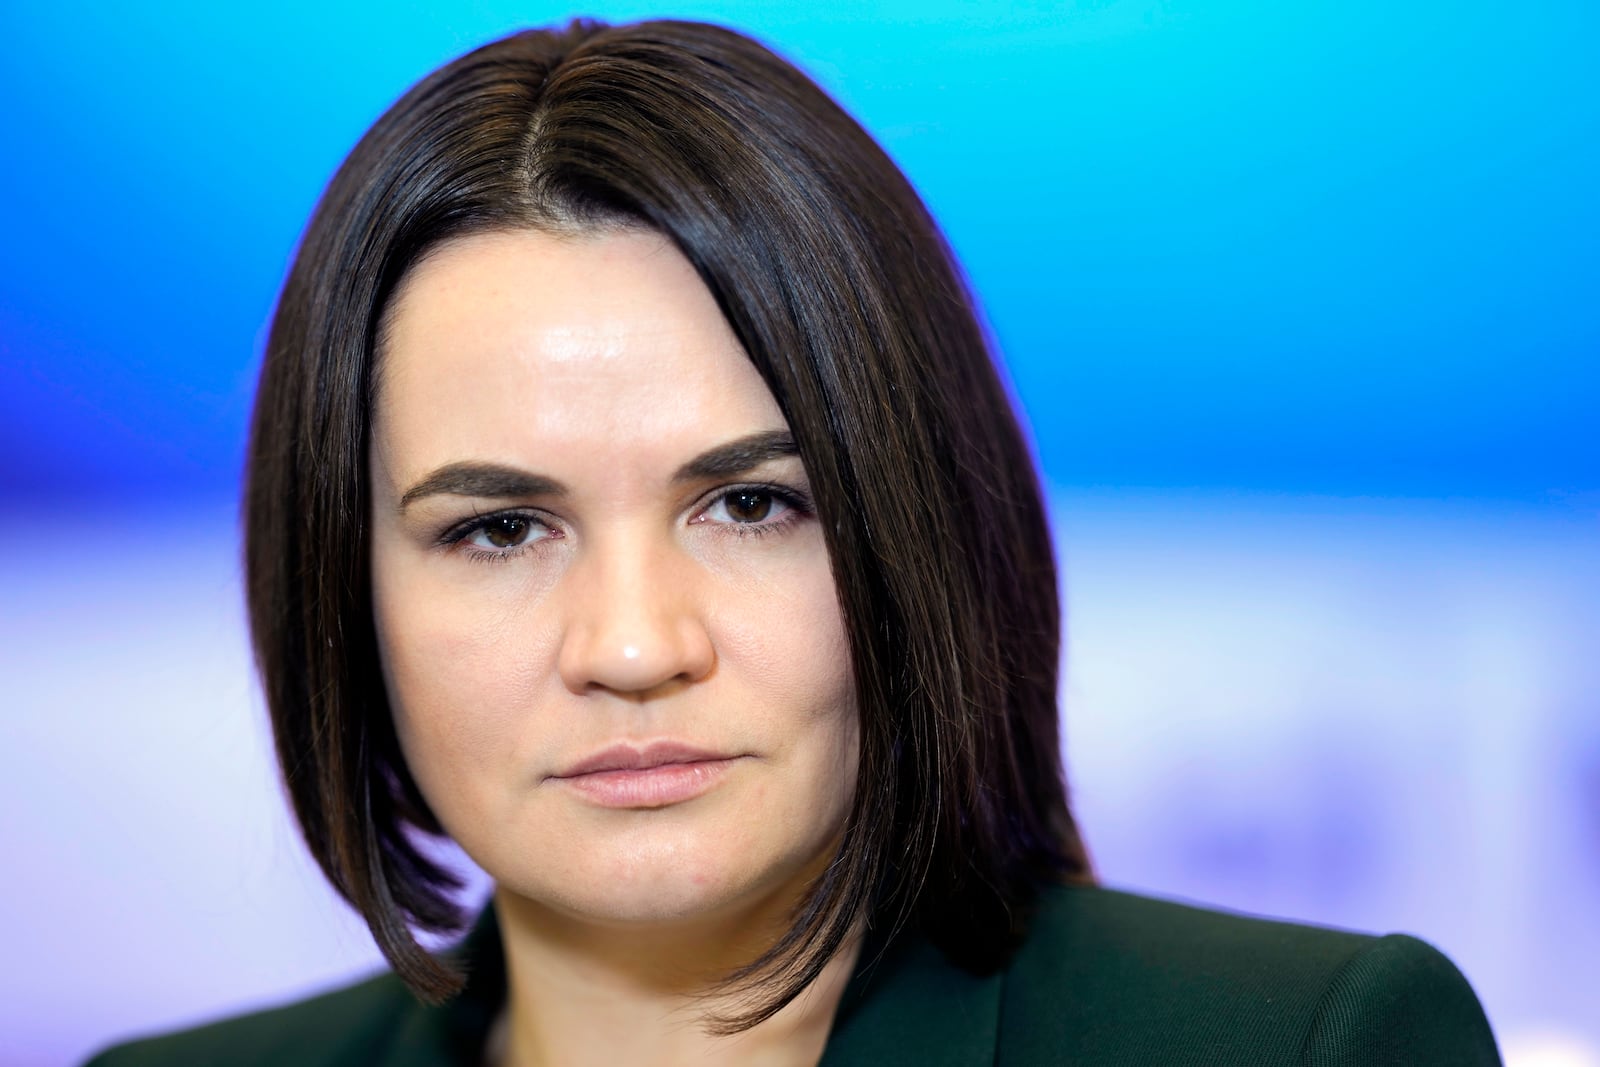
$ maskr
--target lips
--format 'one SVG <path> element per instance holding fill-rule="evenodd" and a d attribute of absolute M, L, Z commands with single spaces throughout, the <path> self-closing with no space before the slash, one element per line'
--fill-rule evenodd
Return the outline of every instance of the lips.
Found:
<path fill-rule="evenodd" d="M 552 783 L 597 806 L 618 809 L 655 809 L 682 803 L 705 794 L 718 785 L 740 757 L 665 740 L 638 748 L 625 744 L 614 745 L 576 763 L 550 779 Z"/>
<path fill-rule="evenodd" d="M 569 779 L 591 774 L 615 771 L 644 771 L 670 765 L 716 762 L 735 758 L 724 753 L 719 753 L 671 741 L 661 741 L 638 748 L 625 744 L 614 745 L 586 758 L 554 776 L 560 779 Z"/>

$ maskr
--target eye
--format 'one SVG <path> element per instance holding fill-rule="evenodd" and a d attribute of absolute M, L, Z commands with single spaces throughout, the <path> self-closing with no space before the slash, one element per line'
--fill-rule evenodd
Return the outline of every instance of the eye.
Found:
<path fill-rule="evenodd" d="M 726 492 L 714 499 L 705 512 L 706 517 L 712 522 L 748 525 L 765 523 L 779 518 L 794 509 L 794 505 L 787 501 L 777 491 L 756 487 L 745 487 Z"/>
<path fill-rule="evenodd" d="M 503 513 L 480 518 L 461 530 L 455 540 L 481 552 L 504 555 L 518 548 L 549 536 L 550 531 L 544 524 L 528 515 L 516 513 Z"/>
<path fill-rule="evenodd" d="M 763 533 L 789 524 L 809 513 L 805 500 L 777 486 L 745 485 L 717 494 L 694 522 L 709 523 L 730 528 L 731 533 Z"/>

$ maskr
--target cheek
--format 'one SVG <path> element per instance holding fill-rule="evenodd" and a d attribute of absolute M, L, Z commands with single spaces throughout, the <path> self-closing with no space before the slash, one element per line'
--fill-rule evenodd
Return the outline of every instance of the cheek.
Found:
<path fill-rule="evenodd" d="M 778 575 L 769 577 L 757 594 L 731 598 L 732 605 L 719 614 L 720 632 L 717 642 L 724 657 L 764 691 L 772 707 L 796 708 L 816 726 L 834 726 L 848 721 L 853 728 L 855 713 L 854 686 L 844 622 L 826 558 L 820 551 L 797 561 Z"/>
<path fill-rule="evenodd" d="M 517 733 L 527 728 L 530 708 L 536 706 L 540 687 L 548 673 L 550 635 L 542 634 L 539 614 L 526 611 L 513 612 L 449 595 L 449 591 L 391 582 L 386 588 L 375 582 L 375 617 L 381 663 L 398 738 L 409 768 L 434 805 L 444 799 L 433 795 L 447 783 L 456 792 L 462 783 L 486 780 L 462 773 L 490 768 L 512 754 Z"/>
<path fill-rule="evenodd" d="M 854 793 L 859 762 L 859 714 L 847 634 L 827 558 L 819 546 L 814 554 L 795 561 L 762 586 L 761 595 L 738 600 L 738 611 L 729 611 L 720 644 L 725 662 L 752 685 L 747 707 L 766 720 L 764 734 L 782 742 L 785 796 L 752 798 L 788 813 L 792 830 L 808 840 L 817 834 L 830 835 L 844 817 Z"/>

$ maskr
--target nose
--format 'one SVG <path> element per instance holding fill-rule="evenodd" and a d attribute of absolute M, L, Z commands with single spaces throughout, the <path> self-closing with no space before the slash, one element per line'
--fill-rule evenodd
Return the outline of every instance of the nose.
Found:
<path fill-rule="evenodd" d="M 709 575 L 697 574 L 693 562 L 670 550 L 614 543 L 590 545 L 569 573 L 568 620 L 559 657 L 559 671 L 568 690 L 578 695 L 603 690 L 636 698 L 706 677 L 715 663 L 714 647 L 702 614 L 703 586 Z"/>

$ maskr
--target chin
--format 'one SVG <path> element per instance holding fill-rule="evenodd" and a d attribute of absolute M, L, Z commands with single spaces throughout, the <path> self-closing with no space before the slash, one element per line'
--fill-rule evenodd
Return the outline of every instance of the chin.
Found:
<path fill-rule="evenodd" d="M 613 924 L 642 925 L 672 925 L 689 924 L 737 909 L 747 898 L 747 894 L 663 879 L 652 890 L 643 893 L 619 891 L 619 887 L 596 887 L 596 893 L 581 902 L 589 920 Z"/>
<path fill-rule="evenodd" d="M 677 925 L 709 920 L 720 921 L 781 909 L 784 915 L 825 861 L 826 839 L 815 847 L 765 856 L 742 846 L 737 833 L 627 841 L 588 842 L 582 850 L 558 858 L 549 850 L 529 850 L 543 859 L 536 870 L 527 864 L 496 879 L 499 888 L 579 922 L 634 925 Z"/>

